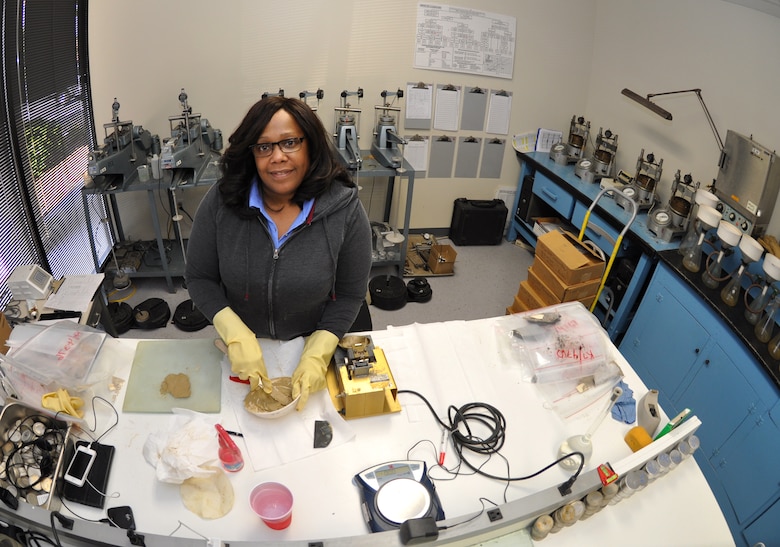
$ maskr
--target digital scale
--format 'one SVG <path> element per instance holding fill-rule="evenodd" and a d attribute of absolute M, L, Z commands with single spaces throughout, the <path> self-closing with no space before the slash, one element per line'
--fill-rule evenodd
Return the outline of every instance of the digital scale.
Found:
<path fill-rule="evenodd" d="M 356 475 L 353 480 L 360 490 L 363 517 L 373 533 L 399 529 L 402 523 L 409 519 L 432 517 L 437 521 L 445 519 L 443 510 L 434 485 L 427 475 L 427 467 L 424 461 L 410 460 L 402 460 L 378 465 L 367 469 Z"/>

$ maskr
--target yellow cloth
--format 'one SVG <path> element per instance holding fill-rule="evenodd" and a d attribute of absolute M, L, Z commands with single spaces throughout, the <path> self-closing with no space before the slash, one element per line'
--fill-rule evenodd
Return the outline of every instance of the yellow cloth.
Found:
<path fill-rule="evenodd" d="M 317 330 L 307 338 L 300 361 L 292 376 L 293 387 L 292 392 L 293 399 L 300 395 L 300 399 L 295 408 L 300 411 L 304 408 L 308 400 L 310 393 L 326 388 L 326 372 L 339 340 L 337 336 L 327 330 Z"/>
<path fill-rule="evenodd" d="M 212 322 L 219 335 L 227 346 L 228 350 L 227 354 L 230 362 L 232 371 L 242 380 L 249 380 L 251 390 L 256 389 L 260 384 L 266 393 L 270 393 L 273 388 L 268 376 L 261 349 L 256 336 L 244 323 L 236 313 L 230 307 L 225 307 L 216 314 Z"/>
<path fill-rule="evenodd" d="M 62 412 L 81 419 L 85 413 L 81 409 L 84 404 L 83 399 L 79 397 L 70 395 L 67 390 L 61 388 L 54 392 L 43 394 L 41 403 L 44 408 L 57 412 Z"/>

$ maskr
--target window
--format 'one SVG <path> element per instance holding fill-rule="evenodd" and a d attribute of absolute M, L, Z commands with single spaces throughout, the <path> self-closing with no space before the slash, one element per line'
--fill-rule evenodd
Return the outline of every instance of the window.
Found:
<path fill-rule="evenodd" d="M 86 0 L 4 0 L 3 5 L 3 64 L 2 115 L 0 131 L 0 179 L 2 240 L 0 244 L 0 280 L 5 281 L 19 264 L 39 263 L 57 279 L 66 274 L 95 273 L 81 192 L 83 174 L 87 171 L 89 150 L 95 147 L 87 52 Z M 110 237 L 102 222 L 97 221 L 94 235 L 101 261 L 110 251 Z M 105 218 L 105 206 L 100 196 L 89 196 L 88 206 L 92 217 Z M 4 283 L 0 289 L 0 304 L 5 306 L 12 296 Z"/>

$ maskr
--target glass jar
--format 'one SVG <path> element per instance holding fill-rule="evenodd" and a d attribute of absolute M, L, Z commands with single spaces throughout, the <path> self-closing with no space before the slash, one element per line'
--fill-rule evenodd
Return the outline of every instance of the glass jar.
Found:
<path fill-rule="evenodd" d="M 760 321 L 755 325 L 754 332 L 755 335 L 758 340 L 763 343 L 767 343 L 771 340 L 775 324 L 775 319 L 780 302 L 779 298 L 773 298 L 767 307 Z"/>

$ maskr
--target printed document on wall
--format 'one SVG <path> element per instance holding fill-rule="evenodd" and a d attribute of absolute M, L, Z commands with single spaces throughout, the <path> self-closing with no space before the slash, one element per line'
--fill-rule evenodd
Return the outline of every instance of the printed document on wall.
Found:
<path fill-rule="evenodd" d="M 516 38 L 516 18 L 475 9 L 421 2 L 418 5 L 418 10 L 414 64 L 414 68 L 448 71 L 497 77 L 511 80 L 513 72 Z"/>

